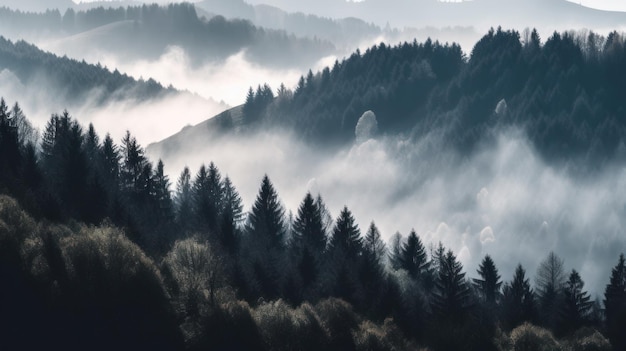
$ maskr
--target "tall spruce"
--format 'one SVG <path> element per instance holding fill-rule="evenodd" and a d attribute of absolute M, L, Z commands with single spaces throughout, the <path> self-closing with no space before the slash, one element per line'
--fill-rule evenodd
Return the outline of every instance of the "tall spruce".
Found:
<path fill-rule="evenodd" d="M 604 300 L 607 336 L 615 350 L 622 350 L 626 349 L 626 334 L 623 327 L 626 326 L 626 262 L 624 254 L 620 254 L 618 263 L 612 270 L 609 284 L 605 287 Z"/>
<path fill-rule="evenodd" d="M 499 302 L 501 291 L 502 281 L 494 262 L 490 256 L 486 255 L 480 264 L 477 272 L 481 278 L 474 278 L 473 283 L 479 292 L 480 296 L 484 302 L 491 306 L 495 306 L 497 302 Z"/>
<path fill-rule="evenodd" d="M 563 309 L 561 313 L 561 321 L 560 323 L 562 332 L 566 333 L 570 333 L 589 323 L 591 319 L 591 310 L 594 304 L 589 295 L 588 292 L 583 290 L 584 284 L 579 274 L 576 270 L 572 270 L 566 283 L 563 289 L 564 299 Z"/>
<path fill-rule="evenodd" d="M 517 265 L 512 281 L 504 284 L 502 302 L 502 315 L 501 319 L 505 327 L 510 330 L 525 322 L 534 322 L 536 309 L 535 304 L 534 293 L 530 285 L 529 279 L 526 278 L 526 273 L 521 264 Z"/>

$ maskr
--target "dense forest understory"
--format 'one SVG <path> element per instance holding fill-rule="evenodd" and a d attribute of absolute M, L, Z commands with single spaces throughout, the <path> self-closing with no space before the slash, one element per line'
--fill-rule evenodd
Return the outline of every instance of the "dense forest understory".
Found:
<path fill-rule="evenodd" d="M 0 270 L 0 327 L 3 345 L 25 349 L 52 345 L 72 349 L 129 349 L 392 350 L 413 349 L 456 350 L 624 350 L 626 346 L 626 261 L 620 254 L 612 271 L 607 271 L 602 299 L 592 300 L 577 270 L 567 271 L 557 252 L 547 252 L 532 281 L 520 264 L 512 277 L 500 277 L 496 262 L 487 254 L 471 280 L 456 255 L 441 244 L 427 248 L 414 230 L 384 243 L 374 221 L 362 232 L 347 206 L 333 219 L 321 195 L 306 193 L 293 218 L 288 216 L 269 177 L 265 175 L 250 211 L 246 213 L 235 185 L 212 162 L 193 173 L 185 167 L 173 188 L 160 160 L 155 166 L 129 131 L 118 146 L 108 134 L 102 140 L 92 125 L 85 129 L 66 111 L 52 116 L 39 137 L 17 103 L 11 107 L 0 100 Z M 426 42 L 389 47 L 382 44 L 313 75 L 304 76 L 294 92 L 281 86 L 276 97 L 268 86 L 251 90 L 242 109 L 244 128 L 272 125 L 290 126 L 310 140 L 352 141 L 354 126 L 363 110 L 375 110 L 381 132 L 392 135 L 409 129 L 416 137 L 428 129 L 444 128 L 452 144 L 466 152 L 494 126 L 512 124 L 524 126 L 530 138 L 547 158 L 601 162 L 615 158 L 624 139 L 625 49 L 623 36 L 614 32 L 606 38 L 556 33 L 542 46 L 536 32 L 529 32 L 522 45 L 518 32 L 492 30 L 476 45 L 468 61 L 457 46 Z M 225 113 L 218 122 L 227 130 L 233 127 Z"/>

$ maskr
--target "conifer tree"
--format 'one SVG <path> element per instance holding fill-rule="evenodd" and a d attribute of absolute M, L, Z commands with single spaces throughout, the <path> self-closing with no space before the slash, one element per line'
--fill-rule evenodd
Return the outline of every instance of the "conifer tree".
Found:
<path fill-rule="evenodd" d="M 459 321 L 463 319 L 471 305 L 471 299 L 470 290 L 465 280 L 465 273 L 462 272 L 462 267 L 461 263 L 457 261 L 456 257 L 450 249 L 441 260 L 432 301 L 433 314 L 439 319 Z"/>
<path fill-rule="evenodd" d="M 192 210 L 193 200 L 192 195 L 191 174 L 189 168 L 185 167 L 181 173 L 177 181 L 175 194 L 176 216 L 176 222 L 183 232 L 184 235 L 188 235 L 193 226 L 192 221 L 193 221 Z"/>
<path fill-rule="evenodd" d="M 228 176 L 225 176 L 223 183 L 223 211 L 222 209 L 219 237 L 220 242 L 230 254 L 234 254 L 237 250 L 239 245 L 239 227 L 244 217 L 242 199 Z"/>
<path fill-rule="evenodd" d="M 590 314 L 594 303 L 587 292 L 583 290 L 584 284 L 579 274 L 576 270 L 572 270 L 566 283 L 563 290 L 564 300 L 563 309 L 561 313 L 561 323 L 563 332 L 573 332 L 590 321 Z"/>
<path fill-rule="evenodd" d="M 529 282 L 525 275 L 525 271 L 520 263 L 516 268 L 512 282 L 504 283 L 502 302 L 502 319 L 504 326 L 510 330 L 525 322 L 534 322 L 535 306 L 534 294 Z"/>
<path fill-rule="evenodd" d="M 286 230 L 285 211 L 279 200 L 278 195 L 268 176 L 266 174 L 262 181 L 261 187 L 248 217 L 245 229 L 249 255 L 248 260 L 249 271 L 252 275 L 249 280 L 258 286 L 260 296 L 271 299 L 278 296 L 282 287 L 284 268 L 284 255 Z"/>
<path fill-rule="evenodd" d="M 621 253 L 617 264 L 612 270 L 610 281 L 605 290 L 604 299 L 607 335 L 611 343 L 615 350 L 622 350 L 626 349 L 626 333 L 624 333 L 624 327 L 626 324 L 626 258 Z"/>
<path fill-rule="evenodd" d="M 405 243 L 401 245 L 399 261 L 400 268 L 405 269 L 409 275 L 414 279 L 419 280 L 429 271 L 429 264 L 424 246 L 414 230 L 412 230 L 409 235 Z"/>
<path fill-rule="evenodd" d="M 544 261 L 541 262 L 537 270 L 536 281 L 539 310 L 539 315 L 541 319 L 541 323 L 548 328 L 555 331 L 558 325 L 559 312 L 563 307 L 563 289 L 565 282 L 565 273 L 563 267 L 563 260 L 553 252 L 550 252 Z"/>
<path fill-rule="evenodd" d="M 501 292 L 500 292 L 502 283 L 500 276 L 494 262 L 490 256 L 486 254 L 477 271 L 480 277 L 481 278 L 474 278 L 473 283 L 479 292 L 482 299 L 489 305 L 494 306 L 499 300 Z"/>
<path fill-rule="evenodd" d="M 362 239 L 358 227 L 355 223 L 355 220 L 350 211 L 345 205 L 336 221 L 329 243 L 329 252 L 334 255 L 338 254 L 350 260 L 355 260 L 361 254 L 362 246 Z"/>

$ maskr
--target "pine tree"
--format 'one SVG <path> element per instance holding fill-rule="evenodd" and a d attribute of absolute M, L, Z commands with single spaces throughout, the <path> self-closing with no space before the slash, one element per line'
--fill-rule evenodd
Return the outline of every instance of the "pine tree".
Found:
<path fill-rule="evenodd" d="M 251 211 L 248 216 L 248 221 L 246 229 L 251 241 L 254 241 L 263 247 L 268 248 L 283 250 L 285 246 L 285 229 L 286 225 L 285 220 L 285 211 L 280 202 L 276 191 L 268 176 L 266 174 L 262 181 L 261 187 Z"/>
<path fill-rule="evenodd" d="M 275 298 L 279 295 L 283 280 L 284 268 L 284 255 L 286 230 L 285 211 L 279 200 L 278 195 L 267 175 L 265 175 L 262 181 L 261 187 L 247 219 L 247 223 L 245 228 L 249 255 L 247 264 L 252 275 L 249 280 L 258 286 L 260 296 L 271 299 Z"/>
<path fill-rule="evenodd" d="M 572 270 L 566 283 L 563 290 L 564 300 L 563 309 L 561 313 L 561 323 L 563 332 L 568 333 L 573 332 L 589 322 L 590 320 L 590 313 L 594 303 L 592 302 L 588 292 L 583 291 L 584 283 L 576 270 Z"/>
<path fill-rule="evenodd" d="M 309 250 L 316 255 L 321 255 L 325 249 L 326 245 L 326 236 L 322 224 L 321 213 L 311 194 L 307 193 L 300 206 L 295 220 L 293 225 L 292 246 L 297 250 L 301 250 L 305 249 Z"/>
<path fill-rule="evenodd" d="M 150 215 L 154 220 L 154 232 L 156 236 L 155 241 L 156 248 L 155 249 L 158 254 L 165 254 L 171 247 L 177 238 L 174 235 L 174 230 L 175 214 L 173 201 L 171 195 L 169 177 L 165 174 L 163 160 L 159 160 L 153 175 L 154 190 L 153 194 L 154 212 Z"/>
<path fill-rule="evenodd" d="M 335 255 L 339 254 L 349 260 L 355 260 L 361 254 L 362 246 L 362 239 L 360 236 L 360 232 L 353 216 L 345 205 L 336 221 L 336 223 L 331 237 L 329 243 L 329 252 Z"/>
<path fill-rule="evenodd" d="M 363 241 L 362 259 L 359 273 L 360 279 L 360 284 L 362 288 L 364 297 L 364 303 L 362 308 L 366 311 L 368 315 L 376 319 L 383 318 L 386 312 L 385 307 L 389 302 L 385 301 L 386 283 L 386 277 L 383 262 L 386 256 L 386 248 L 379 231 L 374 222 L 371 223 Z"/>
<path fill-rule="evenodd" d="M 432 301 L 432 307 L 433 313 L 437 318 L 450 321 L 460 321 L 464 319 L 471 305 L 471 299 L 470 290 L 465 281 L 465 273 L 462 272 L 462 267 L 461 263 L 457 261 L 456 257 L 450 249 L 441 260 Z"/>
<path fill-rule="evenodd" d="M 193 201 L 192 195 L 191 174 L 189 168 L 185 167 L 177 180 L 175 197 L 176 215 L 176 221 L 186 237 L 189 234 L 193 225 L 192 209 Z"/>
<path fill-rule="evenodd" d="M 557 256 L 554 252 L 550 252 L 545 260 L 541 262 L 537 270 L 536 279 L 537 292 L 541 321 L 544 326 L 556 332 L 558 322 L 558 316 L 559 312 L 562 308 L 563 300 L 563 289 L 565 282 L 565 276 L 562 259 Z"/>
<path fill-rule="evenodd" d="M 513 280 L 509 283 L 505 283 L 503 288 L 502 307 L 502 321 L 506 328 L 510 330 L 527 321 L 534 322 L 535 308 L 534 293 L 530 286 L 529 280 L 525 276 L 525 271 L 520 263 L 515 270 Z"/>
<path fill-rule="evenodd" d="M 358 298 L 357 294 L 360 290 L 358 279 L 358 263 L 361 257 L 362 251 L 362 240 L 359 229 L 351 212 L 345 206 L 336 221 L 332 234 L 330 238 L 327 253 L 327 265 L 328 269 L 326 278 L 327 288 L 332 295 L 344 299 L 350 303 L 357 304 L 363 301 L 356 301 Z"/>
<path fill-rule="evenodd" d="M 220 231 L 220 235 L 219 239 L 221 243 L 231 255 L 237 251 L 239 244 L 239 226 L 244 217 L 243 210 L 243 206 L 241 198 L 228 176 L 225 176 L 223 183 L 223 208 L 221 216 Z"/>
<path fill-rule="evenodd" d="M 499 299 L 500 298 L 502 281 L 494 262 L 490 256 L 486 255 L 481 263 L 477 272 L 481 278 L 474 278 L 473 282 L 484 302 L 491 306 L 495 306 Z"/>
<path fill-rule="evenodd" d="M 617 264 L 612 270 L 610 281 L 605 290 L 604 299 L 607 335 L 611 343 L 615 350 L 622 350 L 626 349 L 626 333 L 624 333 L 624 327 L 626 324 L 626 261 L 623 253 L 620 256 Z"/>
<path fill-rule="evenodd" d="M 413 279 L 420 280 L 426 276 L 423 276 L 429 272 L 429 264 L 424 246 L 414 230 L 412 230 L 409 235 L 405 243 L 401 245 L 399 259 L 400 268 L 406 270 L 407 272 Z"/>
<path fill-rule="evenodd" d="M 122 163 L 120 168 L 121 186 L 124 193 L 132 198 L 138 194 L 145 186 L 142 182 L 142 174 L 147 163 L 143 148 L 139 145 L 135 137 L 132 136 L 128 130 L 122 140 Z"/>
<path fill-rule="evenodd" d="M 205 235 L 214 239 L 218 236 L 219 226 L 219 221 L 222 210 L 223 194 L 221 175 L 218 169 L 212 161 L 208 169 L 202 165 L 195 179 L 192 190 L 194 221 L 197 230 L 201 231 Z"/>

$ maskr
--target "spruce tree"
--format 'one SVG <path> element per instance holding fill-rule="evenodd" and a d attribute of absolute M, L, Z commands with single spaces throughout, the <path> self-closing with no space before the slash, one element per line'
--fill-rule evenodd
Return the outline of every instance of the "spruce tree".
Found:
<path fill-rule="evenodd" d="M 176 220 L 177 224 L 182 231 L 183 235 L 187 236 L 193 227 L 192 221 L 193 221 L 192 211 L 193 201 L 192 195 L 191 174 L 188 167 L 184 167 L 177 181 L 175 194 Z"/>
<path fill-rule="evenodd" d="M 558 318 L 559 312 L 563 307 L 563 289 L 565 282 L 565 273 L 563 267 L 563 260 L 553 252 L 550 252 L 544 261 L 541 262 L 537 270 L 536 278 L 536 282 L 539 310 L 539 315 L 541 319 L 541 324 L 555 332 L 558 325 Z"/>
<path fill-rule="evenodd" d="M 402 244 L 400 249 L 399 260 L 400 268 L 404 269 L 413 279 L 420 280 L 425 277 L 422 276 L 427 273 L 429 269 L 429 264 L 424 246 L 414 230 L 412 230 L 409 235 L 405 243 Z"/>
<path fill-rule="evenodd" d="M 506 328 L 510 330 L 525 322 L 534 322 L 535 317 L 535 305 L 534 294 L 529 282 L 525 275 L 525 271 L 520 263 L 515 270 L 514 276 L 512 281 L 504 284 L 502 302 L 502 321 Z"/>
<path fill-rule="evenodd" d="M 576 270 L 572 270 L 566 283 L 563 289 L 564 300 L 563 307 L 561 314 L 561 330 L 565 333 L 573 332 L 590 322 L 590 314 L 594 303 L 587 292 L 583 290 L 584 284 L 579 274 Z"/>
<path fill-rule="evenodd" d="M 355 224 L 355 220 L 350 211 L 345 205 L 336 221 L 329 243 L 329 253 L 336 255 L 341 255 L 347 259 L 354 260 L 361 254 L 362 246 L 362 240 L 358 226 Z"/>
<path fill-rule="evenodd" d="M 474 278 L 473 282 L 484 302 L 493 307 L 499 301 L 502 282 L 500 279 L 501 277 L 499 274 L 494 262 L 490 256 L 486 255 L 481 263 L 477 272 L 481 278 Z"/>
<path fill-rule="evenodd" d="M 271 299 L 276 298 L 280 293 L 282 286 L 284 270 L 284 255 L 286 230 L 285 211 L 279 200 L 278 195 L 268 176 L 266 174 L 262 181 L 261 187 L 247 219 L 247 223 L 245 229 L 247 250 L 249 257 L 247 257 L 247 264 L 249 275 L 249 284 L 254 285 L 253 290 L 257 289 L 259 296 Z"/>
<path fill-rule="evenodd" d="M 232 256 L 237 251 L 239 244 L 239 227 L 244 217 L 242 199 L 228 176 L 225 176 L 223 183 L 223 208 L 222 210 L 219 237 L 220 242 Z"/>
<path fill-rule="evenodd" d="M 605 290 L 604 299 L 607 335 L 611 343 L 615 350 L 622 350 L 626 349 L 626 334 L 623 327 L 626 326 L 626 261 L 623 253 L 620 256 L 617 264 L 612 270 L 610 281 Z"/>

